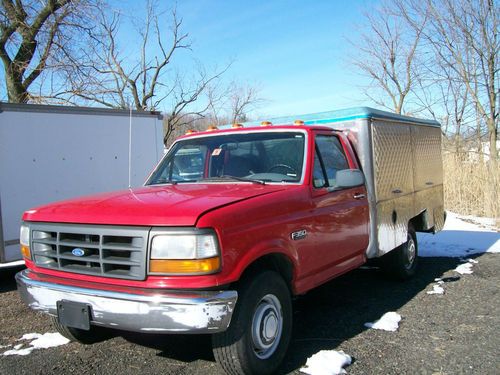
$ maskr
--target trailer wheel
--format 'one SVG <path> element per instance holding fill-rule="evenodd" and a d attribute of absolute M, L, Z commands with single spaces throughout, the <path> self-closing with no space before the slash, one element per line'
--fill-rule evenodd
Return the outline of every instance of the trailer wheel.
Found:
<path fill-rule="evenodd" d="M 390 252 L 382 258 L 382 268 L 385 273 L 392 278 L 400 280 L 406 280 L 412 277 L 416 273 L 418 257 L 418 248 L 416 234 L 411 224 L 408 229 L 407 242 L 406 242 Z"/>
<path fill-rule="evenodd" d="M 59 322 L 57 317 L 51 317 L 53 325 L 58 332 L 63 336 L 71 341 L 78 342 L 84 344 L 92 344 L 100 341 L 105 338 L 104 332 L 100 329 L 93 327 L 88 331 L 76 328 L 69 327 L 64 325 Z"/>
<path fill-rule="evenodd" d="M 227 374 L 269 374 L 274 373 L 281 363 L 286 353 L 290 341 L 292 324 L 292 311 L 290 291 L 282 278 L 276 272 L 266 271 L 245 279 L 238 290 L 239 295 L 230 326 L 226 331 L 212 336 L 213 351 L 216 360 Z"/>

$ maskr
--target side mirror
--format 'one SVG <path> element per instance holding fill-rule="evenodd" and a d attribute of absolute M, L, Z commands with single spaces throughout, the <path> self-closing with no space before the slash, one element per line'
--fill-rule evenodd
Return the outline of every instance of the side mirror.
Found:
<path fill-rule="evenodd" d="M 363 185 L 365 181 L 364 176 L 362 171 L 358 169 L 346 169 L 337 171 L 336 176 L 336 188 L 349 188 L 358 186 Z"/>

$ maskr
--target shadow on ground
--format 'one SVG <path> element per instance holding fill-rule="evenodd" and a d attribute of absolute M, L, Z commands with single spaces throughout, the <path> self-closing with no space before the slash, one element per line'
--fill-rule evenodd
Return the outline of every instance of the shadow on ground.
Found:
<path fill-rule="evenodd" d="M 17 289 L 17 286 L 15 280 L 15 274 L 25 268 L 24 266 L 15 266 L 17 267 L 4 268 L 0 268 L 0 294 L 13 291 Z"/>
<path fill-rule="evenodd" d="M 460 262 L 459 258 L 419 258 L 420 267 L 416 276 L 409 281 L 399 282 L 388 280 L 376 269 L 358 269 L 336 279 L 294 300 L 294 323 L 293 336 L 287 356 L 279 373 L 287 373 L 296 370 L 305 364 L 307 358 L 321 350 L 337 349 L 342 343 L 366 330 L 363 323 L 378 320 L 385 312 L 397 310 L 414 298 L 417 294 L 433 283 L 434 279 L 455 268 Z M 140 334 L 110 331 L 110 335 L 119 335 L 129 342 L 157 350 L 157 355 L 186 363 L 201 361 L 214 362 L 211 346 L 211 339 L 209 335 L 172 335 Z M 0 294 L 16 290 L 15 275 L 22 267 L 0 269 Z M 445 282 L 457 281 L 459 277 L 444 278 Z"/>
<path fill-rule="evenodd" d="M 211 335 L 185 335 L 137 334 L 124 332 L 120 335 L 128 341 L 142 346 L 151 348 L 160 351 L 157 356 L 174 359 L 186 363 L 194 362 L 200 360 L 215 362 L 211 347 Z"/>
<path fill-rule="evenodd" d="M 456 267 L 461 261 L 457 258 L 419 258 L 420 265 L 418 274 L 411 280 L 404 282 L 388 280 L 376 269 L 358 269 L 334 280 L 294 300 L 294 326 L 293 335 L 289 350 L 282 367 L 279 372 L 283 374 L 296 370 L 305 364 L 307 358 L 319 351 L 335 349 L 343 342 L 365 331 L 364 323 L 378 320 L 385 312 L 397 310 L 404 305 L 446 272 Z M 121 336 L 130 342 L 157 350 L 160 356 L 188 363 L 200 360 L 214 361 L 210 336 L 170 335 L 144 335 L 122 332 Z M 459 281 L 459 277 L 444 278 L 445 282 Z"/>
<path fill-rule="evenodd" d="M 324 285 L 299 298 L 295 303 L 294 330 L 292 341 L 280 373 L 287 373 L 303 366 L 309 357 L 321 350 L 330 350 L 338 348 L 341 343 L 365 331 L 364 323 L 375 321 L 388 311 L 396 311 L 429 286 L 434 280 L 461 263 L 458 258 L 419 258 L 419 269 L 417 275 L 410 280 L 403 282 L 388 280 L 377 269 L 359 269 L 351 272 Z M 459 277 L 444 278 L 445 282 L 459 281 Z"/>

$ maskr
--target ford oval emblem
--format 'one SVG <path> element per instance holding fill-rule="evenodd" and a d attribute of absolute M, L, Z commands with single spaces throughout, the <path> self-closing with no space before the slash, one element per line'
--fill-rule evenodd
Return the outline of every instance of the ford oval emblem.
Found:
<path fill-rule="evenodd" d="M 72 251 L 72 253 L 74 256 L 81 257 L 85 255 L 85 250 L 80 248 L 74 248 Z"/>

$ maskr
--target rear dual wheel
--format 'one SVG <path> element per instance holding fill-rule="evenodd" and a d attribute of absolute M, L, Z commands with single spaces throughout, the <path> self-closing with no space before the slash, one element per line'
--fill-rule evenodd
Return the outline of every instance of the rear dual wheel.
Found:
<path fill-rule="evenodd" d="M 215 358 L 227 374 L 269 374 L 274 373 L 281 363 L 286 353 L 290 341 L 292 324 L 292 311 L 290 291 L 280 275 L 272 271 L 266 271 L 245 278 L 238 290 L 239 296 L 230 326 L 226 331 L 212 336 L 213 349 Z"/>
<path fill-rule="evenodd" d="M 418 248 L 416 234 L 412 226 L 408 227 L 407 241 L 387 254 L 382 259 L 382 268 L 385 273 L 392 278 L 402 280 L 406 280 L 412 277 L 416 273 L 418 256 Z"/>

